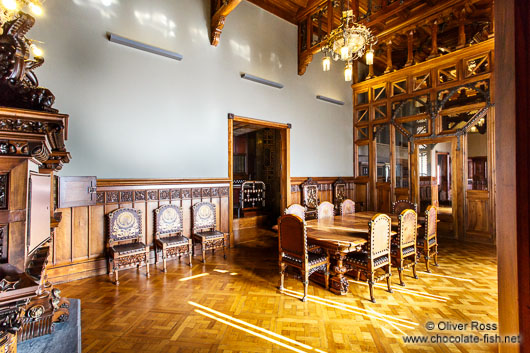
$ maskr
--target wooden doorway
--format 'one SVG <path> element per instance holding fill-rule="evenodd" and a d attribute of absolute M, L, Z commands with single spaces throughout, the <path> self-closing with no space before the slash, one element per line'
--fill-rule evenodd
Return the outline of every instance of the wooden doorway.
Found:
<path fill-rule="evenodd" d="M 229 222 L 230 242 L 232 247 L 239 241 L 235 239 L 234 228 L 234 170 L 234 163 L 239 162 L 234 160 L 234 133 L 236 129 L 243 129 L 246 127 L 253 130 L 261 129 L 274 130 L 278 136 L 280 141 L 278 157 L 279 159 L 279 177 L 280 181 L 279 194 L 279 210 L 285 209 L 290 202 L 290 124 L 285 124 L 237 116 L 233 114 L 229 114 L 228 119 L 228 173 L 230 181 L 229 204 L 231 205 L 230 210 Z"/>

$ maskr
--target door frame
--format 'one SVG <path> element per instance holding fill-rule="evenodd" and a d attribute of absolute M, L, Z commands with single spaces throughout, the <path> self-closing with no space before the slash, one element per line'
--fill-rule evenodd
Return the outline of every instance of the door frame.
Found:
<path fill-rule="evenodd" d="M 290 174 L 290 134 L 291 124 L 287 123 L 280 123 L 238 116 L 230 113 L 228 116 L 228 176 L 230 185 L 229 190 L 229 223 L 230 245 L 232 248 L 234 245 L 233 218 L 233 138 L 234 122 L 241 122 L 279 130 L 281 135 L 281 177 L 280 194 L 281 200 L 280 205 L 283 210 L 290 204 L 291 195 L 290 191 L 291 187 Z"/>

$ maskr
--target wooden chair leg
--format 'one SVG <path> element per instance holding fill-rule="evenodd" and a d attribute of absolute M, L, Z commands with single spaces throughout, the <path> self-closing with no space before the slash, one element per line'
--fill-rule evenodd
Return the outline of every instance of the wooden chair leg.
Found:
<path fill-rule="evenodd" d="M 416 271 L 416 261 L 412 266 L 413 274 L 413 278 L 418 279 L 418 277 Z"/>
<path fill-rule="evenodd" d="M 388 291 L 389 293 L 393 293 L 393 291 L 391 287 L 391 264 L 388 265 L 387 280 L 387 285 Z"/>
<path fill-rule="evenodd" d="M 431 273 L 429 266 L 429 258 L 430 258 L 429 254 L 429 250 L 428 249 L 424 255 L 426 268 L 426 272 Z"/>
<path fill-rule="evenodd" d="M 163 272 L 167 272 L 167 266 L 166 262 L 167 256 L 167 249 L 164 249 L 162 253 L 163 259 Z"/>
<path fill-rule="evenodd" d="M 330 264 L 328 260 L 328 263 L 326 265 L 325 282 L 325 289 L 329 289 L 329 279 L 330 275 L 329 272 Z M 328 259 L 329 261 L 329 258 Z"/>
<path fill-rule="evenodd" d="M 146 258 L 145 260 L 146 264 L 146 275 L 148 279 L 150 277 L 149 264 L 149 248 L 147 248 L 146 251 L 146 256 L 145 254 Z M 165 262 L 164 265 L 165 267 Z"/>
<path fill-rule="evenodd" d="M 438 245 L 437 243 L 434 247 L 434 262 L 435 266 L 439 267 L 438 260 Z"/>
<path fill-rule="evenodd" d="M 119 279 L 118 270 L 116 266 L 114 267 L 115 281 L 115 285 L 119 286 Z"/>
<path fill-rule="evenodd" d="M 360 281 L 360 272 L 358 269 L 356 275 L 356 280 L 359 281 Z"/>
<path fill-rule="evenodd" d="M 202 262 L 205 263 L 205 246 L 204 242 L 201 242 L 202 259 Z"/>
<path fill-rule="evenodd" d="M 401 286 L 405 286 L 405 284 L 403 280 L 403 260 L 400 260 L 399 266 L 398 267 L 399 281 L 400 281 L 399 285 Z"/>
<path fill-rule="evenodd" d="M 188 246 L 188 249 L 189 263 L 190 268 L 192 265 L 192 259 L 193 245 L 189 245 L 191 246 Z"/>
<path fill-rule="evenodd" d="M 285 267 L 284 265 L 280 263 L 280 278 L 279 289 L 281 292 L 284 288 L 284 281 Z"/>
<path fill-rule="evenodd" d="M 304 302 L 307 300 L 308 284 L 309 280 L 308 271 L 303 271 L 303 275 L 304 283 L 303 281 L 304 287 L 304 295 L 302 299 L 303 303 Z"/>
<path fill-rule="evenodd" d="M 368 281 L 369 287 L 370 296 L 370 300 L 374 303 L 376 302 L 375 300 L 373 288 L 374 282 L 374 273 L 372 272 Z"/>
<path fill-rule="evenodd" d="M 226 252 L 225 248 L 226 248 L 225 244 L 225 240 L 223 237 L 223 257 L 226 261 Z"/>

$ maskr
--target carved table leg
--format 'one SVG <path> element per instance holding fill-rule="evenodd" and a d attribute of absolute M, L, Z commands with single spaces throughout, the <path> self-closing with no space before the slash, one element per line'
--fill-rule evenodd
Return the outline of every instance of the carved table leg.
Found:
<path fill-rule="evenodd" d="M 349 288 L 349 283 L 347 279 L 344 275 L 347 271 L 346 267 L 344 267 L 343 261 L 346 255 L 342 253 L 332 255 L 333 262 L 336 262 L 332 266 L 331 276 L 330 283 L 330 291 L 336 294 L 343 295 L 347 295 Z"/>

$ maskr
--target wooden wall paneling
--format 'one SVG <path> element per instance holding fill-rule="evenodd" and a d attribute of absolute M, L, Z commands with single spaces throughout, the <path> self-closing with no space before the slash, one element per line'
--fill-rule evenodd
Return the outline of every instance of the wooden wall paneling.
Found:
<path fill-rule="evenodd" d="M 20 164 L 20 159 L 12 158 L 13 164 L 18 164 L 9 171 L 9 178 L 8 185 L 9 189 L 8 196 L 8 211 L 26 210 L 26 201 L 28 197 L 28 184 L 29 164 L 26 159 Z M 8 262 L 13 265 L 21 269 L 25 268 L 24 262 L 26 251 L 26 220 L 18 222 L 11 222 L 8 226 Z"/>
<path fill-rule="evenodd" d="M 457 137 L 452 139 L 451 155 L 452 161 L 451 165 L 452 171 L 452 209 L 454 229 L 454 237 L 457 238 L 464 237 L 465 232 L 464 219 L 464 215 L 465 189 L 468 182 L 464 183 L 464 167 L 464 163 L 463 153 L 466 149 L 461 147 L 466 145 L 463 138 L 461 138 L 461 145 L 459 149 L 458 146 Z M 435 195 L 439 195 L 437 191 Z"/>
<path fill-rule="evenodd" d="M 56 229 L 54 242 L 55 246 L 55 264 L 62 264 L 67 263 L 72 261 L 72 208 L 58 209 L 62 214 L 62 219 L 59 225 Z"/>
<path fill-rule="evenodd" d="M 391 212 L 391 207 L 390 209 L 392 195 L 391 197 L 391 188 L 390 183 L 380 182 L 376 184 L 377 194 L 377 199 L 376 210 L 379 212 L 387 212 L 387 213 Z"/>
<path fill-rule="evenodd" d="M 490 213 L 490 196 L 488 191 L 480 190 L 467 190 L 466 197 L 467 208 L 466 211 L 466 236 L 478 237 L 484 239 L 490 240 L 491 236 L 491 232 L 490 225 L 491 221 L 489 217 Z"/>
<path fill-rule="evenodd" d="M 90 258 L 89 257 L 89 224 L 90 226 L 89 217 L 89 206 L 79 207 L 71 208 L 72 219 L 71 242 L 72 253 L 72 257 L 71 261 L 76 261 Z"/>
<path fill-rule="evenodd" d="M 186 237 L 191 237 L 192 231 L 192 212 L 191 208 L 192 204 L 191 195 L 191 189 L 187 188 L 181 190 L 182 197 L 183 223 L 183 232 Z"/>
<path fill-rule="evenodd" d="M 154 243 L 154 212 L 159 206 L 159 205 L 158 201 L 148 201 L 146 204 L 145 217 L 146 221 L 145 222 L 145 226 L 146 228 L 145 233 L 146 245 L 151 245 L 151 247 Z"/>
<path fill-rule="evenodd" d="M 96 258 L 101 257 L 105 255 L 105 242 L 101 235 L 105 233 L 105 210 L 103 205 L 90 206 L 89 248 L 89 258 Z"/>
<path fill-rule="evenodd" d="M 213 198 L 208 200 L 204 199 L 204 201 L 208 201 L 213 203 L 216 207 L 216 225 L 217 229 L 221 230 L 222 219 L 221 218 L 222 211 L 220 206 L 220 202 L 219 198 Z"/>
<path fill-rule="evenodd" d="M 409 189 L 405 188 L 395 188 L 394 191 L 395 200 L 393 201 L 402 200 L 409 200 Z"/>

